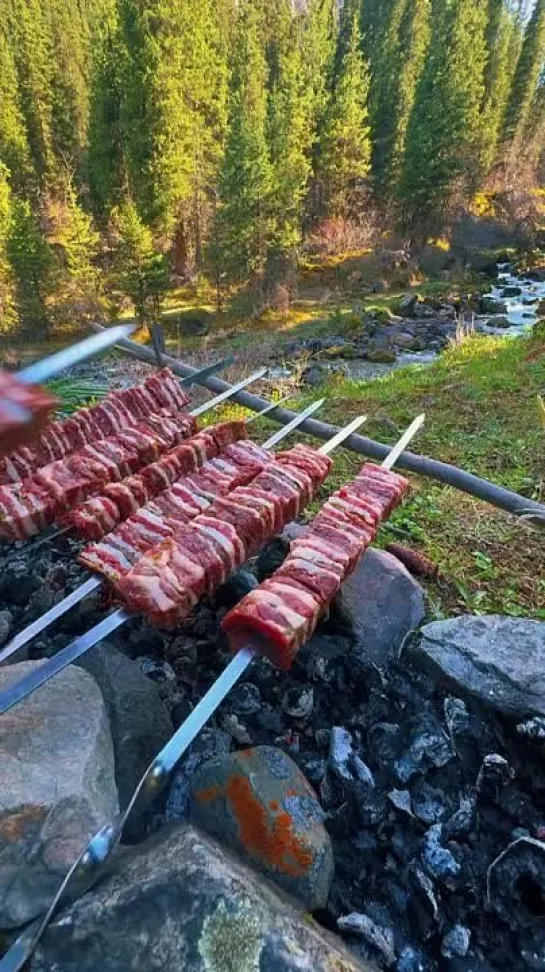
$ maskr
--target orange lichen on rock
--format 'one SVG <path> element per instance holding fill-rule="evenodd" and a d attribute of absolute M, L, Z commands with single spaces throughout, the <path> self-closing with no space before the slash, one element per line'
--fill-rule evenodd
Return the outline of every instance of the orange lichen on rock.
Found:
<path fill-rule="evenodd" d="M 204 789 L 196 791 L 195 796 L 196 799 L 201 802 L 211 802 L 217 798 L 220 794 L 220 788 L 217 786 L 211 786 L 211 787 Z"/>
<path fill-rule="evenodd" d="M 306 874 L 312 865 L 312 856 L 294 832 L 292 818 L 287 812 L 279 812 L 273 820 L 269 819 L 262 805 L 252 792 L 251 784 L 247 778 L 238 774 L 234 774 L 227 780 L 226 797 L 233 809 L 238 823 L 240 840 L 248 851 L 258 856 L 265 862 L 279 871 L 294 877 Z"/>

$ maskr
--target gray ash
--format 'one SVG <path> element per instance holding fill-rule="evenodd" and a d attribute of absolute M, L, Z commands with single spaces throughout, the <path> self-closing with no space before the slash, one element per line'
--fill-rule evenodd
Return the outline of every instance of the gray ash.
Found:
<path fill-rule="evenodd" d="M 337 604 L 310 643 L 301 651 L 290 674 L 277 671 L 265 659 L 255 663 L 218 711 L 166 795 L 167 816 L 183 814 L 185 781 L 202 761 L 225 747 L 270 744 L 289 753 L 314 786 L 322 804 L 335 853 L 336 875 L 327 908 L 317 916 L 323 924 L 341 934 L 357 953 L 397 972 L 450 969 L 456 972 L 545 969 L 545 858 L 541 841 L 545 836 L 545 784 L 539 738 L 529 742 L 509 724 L 446 693 L 410 662 L 410 653 L 379 668 L 351 652 L 350 624 Z M 204 603 L 179 631 L 164 635 L 135 618 L 112 637 L 112 642 L 134 659 L 157 683 L 178 726 L 224 668 L 230 656 L 219 626 L 225 611 L 255 583 L 255 566 L 226 585 L 213 603 Z M 5 556 L 0 585 L 0 634 L 7 628 L 18 630 L 79 584 L 84 575 L 74 562 L 77 544 L 64 538 L 39 548 L 30 559 L 23 547 L 12 547 Z M 32 658 L 51 654 L 104 616 L 99 598 L 89 598 L 30 646 Z M 261 557 L 259 575 L 269 569 Z"/>

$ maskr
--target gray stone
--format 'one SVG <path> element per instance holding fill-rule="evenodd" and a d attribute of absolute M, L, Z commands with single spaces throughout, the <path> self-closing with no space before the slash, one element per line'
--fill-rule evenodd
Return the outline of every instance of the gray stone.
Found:
<path fill-rule="evenodd" d="M 50 903 L 62 879 L 93 833 L 118 811 L 112 744 L 105 705 L 95 680 L 79 668 L 69 667 L 21 703 L 2 716 L 0 730 L 0 928 L 18 927 L 43 912 Z M 40 666 L 40 662 L 25 662 L 0 669 L 0 690 L 4 688 Z"/>
<path fill-rule="evenodd" d="M 13 625 L 13 616 L 9 610 L 0 611 L 0 645 L 3 645 L 7 640 L 11 632 Z"/>
<path fill-rule="evenodd" d="M 476 784 L 476 793 L 492 795 L 507 785 L 514 779 L 515 773 L 505 758 L 498 754 L 489 754 L 484 758 L 477 777 Z"/>
<path fill-rule="evenodd" d="M 104 697 L 109 718 L 115 757 L 116 777 L 120 806 L 126 807 L 136 786 L 149 764 L 173 733 L 173 726 L 167 709 L 161 699 L 154 683 L 142 673 L 138 665 L 111 645 L 106 642 L 98 645 L 77 663 L 94 677 Z"/>
<path fill-rule="evenodd" d="M 507 317 L 503 315 L 500 315 L 489 318 L 487 321 L 487 326 L 489 327 L 500 328 L 505 329 L 510 327 L 511 323 Z"/>
<path fill-rule="evenodd" d="M 422 637 L 414 654 L 433 675 L 504 714 L 516 718 L 535 715 L 545 715 L 545 623 L 531 620 L 492 615 L 488 616 L 464 616 L 426 625 L 422 630 Z"/>
<path fill-rule="evenodd" d="M 387 348 L 379 346 L 373 339 L 369 344 L 367 351 L 367 357 L 369 361 L 376 363 L 390 364 L 395 362 L 397 358 L 396 351 L 392 348 Z"/>
<path fill-rule="evenodd" d="M 375 966 L 352 957 L 337 938 L 322 930 L 279 892 L 203 834 L 185 826 L 167 827 L 142 845 L 119 856 L 109 877 L 58 917 L 45 934 L 32 961 L 30 972 L 93 972 L 106 968 L 110 972 L 149 972 L 156 969 L 177 972 L 301 972 L 378 972 Z"/>
<path fill-rule="evenodd" d="M 424 344 L 422 340 L 414 335 L 406 332 L 402 332 L 394 336 L 394 342 L 396 346 L 404 350 L 411 351 L 419 351 L 423 350 Z"/>
<path fill-rule="evenodd" d="M 282 751 L 267 745 L 234 753 L 206 763 L 192 780 L 189 813 L 191 821 L 232 848 L 244 859 L 277 883 L 311 911 L 325 906 L 333 876 L 333 857 L 330 839 L 323 825 L 323 812 L 312 788 L 294 762 Z"/>
<path fill-rule="evenodd" d="M 424 598 L 422 588 L 397 559 L 384 551 L 371 548 L 367 551 L 354 572 L 342 586 L 342 603 L 351 620 L 355 638 L 355 651 L 363 658 L 380 666 L 385 664 L 400 648 L 407 634 L 418 626 L 425 614 Z"/>
<path fill-rule="evenodd" d="M 529 837 L 521 837 L 509 845 L 491 864 L 488 874 L 488 886 L 489 898 L 493 908 L 514 931 L 531 930 L 535 933 L 543 926 L 542 904 L 545 899 L 545 843 Z"/>
<path fill-rule="evenodd" d="M 401 300 L 398 306 L 398 309 L 401 316 L 412 317 L 416 306 L 419 300 L 418 294 L 406 294 Z"/>
<path fill-rule="evenodd" d="M 482 314 L 505 315 L 508 313 L 507 305 L 502 301 L 496 299 L 489 296 L 482 296 L 480 300 L 480 310 Z"/>
<path fill-rule="evenodd" d="M 522 295 L 523 292 L 521 286 L 505 286 L 502 291 L 502 297 L 507 298 L 514 298 Z"/>

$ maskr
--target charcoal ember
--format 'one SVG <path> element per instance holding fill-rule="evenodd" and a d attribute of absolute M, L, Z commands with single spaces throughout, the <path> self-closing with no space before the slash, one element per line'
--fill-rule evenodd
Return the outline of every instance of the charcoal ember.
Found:
<path fill-rule="evenodd" d="M 432 923 L 439 923 L 441 915 L 440 908 L 440 903 L 435 890 L 433 882 L 429 876 L 417 862 L 413 860 L 407 870 L 407 878 L 409 886 L 412 892 L 411 901 L 413 905 L 418 906 L 431 919 Z"/>
<path fill-rule="evenodd" d="M 146 624 L 141 625 L 139 624 L 130 633 L 128 640 L 128 646 L 129 652 L 133 658 L 136 658 L 152 656 L 159 659 L 163 656 L 165 641 L 163 635 Z"/>
<path fill-rule="evenodd" d="M 2 610 L 0 613 L 0 646 L 6 642 L 10 634 L 14 624 L 14 620 L 12 612 L 8 610 Z"/>
<path fill-rule="evenodd" d="M 373 755 L 374 760 L 381 766 L 387 767 L 397 758 L 402 744 L 401 733 L 399 725 L 393 723 L 381 722 L 377 722 L 369 729 L 367 737 L 367 748 Z"/>
<path fill-rule="evenodd" d="M 354 794 L 360 821 L 363 826 L 370 827 L 375 827 L 383 823 L 387 816 L 388 812 L 387 804 L 384 795 L 368 787 L 365 787 L 356 789 Z"/>
<path fill-rule="evenodd" d="M 329 766 L 338 778 L 348 783 L 358 782 L 368 788 L 374 789 L 375 781 L 371 771 L 358 754 L 354 752 L 352 734 L 342 727 L 335 726 L 331 731 L 329 761 Z"/>
<path fill-rule="evenodd" d="M 424 775 L 430 768 L 441 768 L 447 765 L 454 757 L 454 750 L 448 737 L 440 728 L 435 731 L 425 731 L 415 736 L 406 754 L 397 760 L 394 765 L 396 775 L 401 783 L 406 783 L 418 775 Z"/>
<path fill-rule="evenodd" d="M 228 608 L 229 609 L 233 607 L 244 597 L 258 586 L 258 582 L 255 575 L 246 570 L 237 570 L 216 593 L 214 597 L 214 603 L 219 606 Z"/>
<path fill-rule="evenodd" d="M 327 829 L 331 836 L 340 839 L 353 828 L 354 820 L 354 809 L 352 803 L 345 802 L 340 805 L 328 811 L 326 818 L 326 823 Z M 359 861 L 355 862 L 359 873 L 361 866 Z"/>
<path fill-rule="evenodd" d="M 476 820 L 476 798 L 472 795 L 467 794 L 460 796 L 459 808 L 443 823 L 443 839 L 447 841 L 467 836 L 473 830 Z"/>
<path fill-rule="evenodd" d="M 391 804 L 397 809 L 407 814 L 414 819 L 414 815 L 412 811 L 411 795 L 409 790 L 402 790 L 394 789 L 388 793 L 388 798 Z"/>
<path fill-rule="evenodd" d="M 170 715 L 175 729 L 176 729 L 183 724 L 190 714 L 193 708 L 193 707 L 190 701 L 187 697 L 182 697 L 179 701 L 174 704 L 170 712 Z"/>
<path fill-rule="evenodd" d="M 450 849 L 443 846 L 441 842 L 443 833 L 441 824 L 434 824 L 427 832 L 421 844 L 421 858 L 424 865 L 431 877 L 450 886 L 454 880 L 460 876 L 461 867 Z"/>
<path fill-rule="evenodd" d="M 267 708 L 263 708 L 255 717 L 255 725 L 262 730 L 271 734 L 276 737 L 282 734 L 285 728 L 284 720 L 280 712 L 275 709 Z"/>
<path fill-rule="evenodd" d="M 532 838 L 520 838 L 509 845 L 491 864 L 488 871 L 488 896 L 493 908 L 510 927 L 514 931 L 539 931 L 543 926 L 543 919 L 545 915 L 545 843 Z"/>
<path fill-rule="evenodd" d="M 34 593 L 41 587 L 41 580 L 37 573 L 17 575 L 13 572 L 6 570 L 0 583 L 0 598 L 6 601 L 9 605 L 13 605 L 17 607 L 25 607 Z"/>
<path fill-rule="evenodd" d="M 337 924 L 340 931 L 347 932 L 362 938 L 380 955 L 389 968 L 396 960 L 394 934 L 391 928 L 379 926 L 366 914 L 354 912 L 348 915 L 339 918 Z"/>
<path fill-rule="evenodd" d="M 261 694 L 258 687 L 252 683 L 244 682 L 235 686 L 230 696 L 230 707 L 236 715 L 249 715 L 254 714 L 260 711 L 262 707 L 262 703 Z"/>
<path fill-rule="evenodd" d="M 415 816 L 427 825 L 431 825 L 440 822 L 445 815 L 446 809 L 443 792 L 423 781 L 415 786 L 412 791 L 412 806 Z"/>
<path fill-rule="evenodd" d="M 314 705 L 314 693 L 312 687 L 305 687 L 295 686 L 288 689 L 282 699 L 282 710 L 289 716 L 299 719 L 307 719 L 311 716 Z"/>
<path fill-rule="evenodd" d="M 540 744 L 545 744 L 545 717 L 541 716 L 537 716 L 520 723 L 516 727 L 516 731 L 519 736 L 530 742 Z"/>
<path fill-rule="evenodd" d="M 401 863 L 408 864 L 418 853 L 420 841 L 420 835 L 412 832 L 404 825 L 395 828 L 394 832 L 389 839 L 392 852 Z"/>
<path fill-rule="evenodd" d="M 489 754 L 484 758 L 476 780 L 476 790 L 482 796 L 494 796 L 498 790 L 508 785 L 513 780 L 515 775 L 514 771 L 505 758 L 498 754 Z"/>
<path fill-rule="evenodd" d="M 349 639 L 337 635 L 333 637 L 317 633 L 300 652 L 297 661 L 304 669 L 309 680 L 330 683 L 336 676 L 337 663 L 344 661 L 350 655 L 351 643 Z"/>
<path fill-rule="evenodd" d="M 462 700 L 454 697 L 449 697 L 444 700 L 443 709 L 446 723 L 451 739 L 466 732 L 469 726 L 469 713 L 465 704 Z"/>
<path fill-rule="evenodd" d="M 326 760 L 320 757 L 304 753 L 299 755 L 296 761 L 301 769 L 313 785 L 317 787 L 321 784 L 326 774 L 327 768 Z"/>
<path fill-rule="evenodd" d="M 261 582 L 279 568 L 283 563 L 289 551 L 289 541 L 283 537 L 277 537 L 266 545 L 261 551 L 257 559 L 256 566 L 256 573 L 260 583 Z"/>
<path fill-rule="evenodd" d="M 545 972 L 545 928 L 538 929 L 534 929 L 530 932 L 525 932 L 518 936 L 518 942 L 521 957 L 526 964 L 525 967 L 532 972 Z"/>
<path fill-rule="evenodd" d="M 456 924 L 444 936 L 441 943 L 441 954 L 448 959 L 455 957 L 465 957 L 469 950 L 471 939 L 471 933 L 468 928 L 460 924 Z"/>
<path fill-rule="evenodd" d="M 184 635 L 179 635 L 168 640 L 165 646 L 164 653 L 165 660 L 177 671 L 177 666 L 189 661 L 196 662 L 198 655 L 198 642 L 195 638 Z"/>
<path fill-rule="evenodd" d="M 226 714 L 222 719 L 221 723 L 223 730 L 230 734 L 237 744 L 244 746 L 252 744 L 252 739 L 246 727 L 242 724 L 234 713 Z"/>
<path fill-rule="evenodd" d="M 420 950 L 408 945 L 403 950 L 400 955 L 397 963 L 395 967 L 395 972 L 430 972 L 431 966 L 429 961 Z"/>

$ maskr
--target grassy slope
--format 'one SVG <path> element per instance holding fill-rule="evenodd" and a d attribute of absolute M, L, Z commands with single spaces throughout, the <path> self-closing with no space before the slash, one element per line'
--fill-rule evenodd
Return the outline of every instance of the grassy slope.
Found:
<path fill-rule="evenodd" d="M 399 431 L 424 409 L 428 421 L 413 449 L 453 464 L 533 498 L 545 500 L 545 435 L 539 426 L 535 395 L 545 389 L 545 344 L 524 339 L 471 339 L 443 355 L 430 367 L 412 367 L 372 382 L 333 381 L 305 396 L 309 400 L 323 393 L 329 398 L 323 414 L 340 425 L 359 412 L 369 415 L 365 433 L 384 442 L 394 442 Z M 396 541 L 425 553 L 440 567 L 441 579 L 428 585 L 431 613 L 496 612 L 545 618 L 545 535 L 471 496 L 414 475 L 412 496 L 381 533 L 381 544 Z M 360 459 L 344 450 L 337 457 L 329 488 L 334 488 L 359 468 Z"/>

